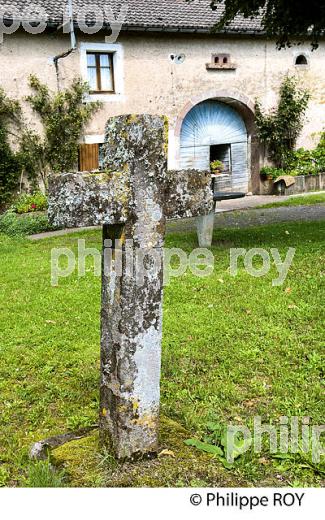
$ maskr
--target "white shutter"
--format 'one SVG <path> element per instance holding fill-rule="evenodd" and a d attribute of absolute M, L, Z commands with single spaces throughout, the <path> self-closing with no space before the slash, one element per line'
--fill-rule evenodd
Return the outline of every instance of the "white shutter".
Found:
<path fill-rule="evenodd" d="M 180 149 L 180 169 L 187 169 L 210 170 L 210 146 L 199 146 L 197 147 L 185 147 Z"/>
<path fill-rule="evenodd" d="M 231 146 L 231 153 L 232 187 L 234 191 L 241 191 L 248 192 L 248 146 L 246 141 L 241 143 L 233 143 Z"/>

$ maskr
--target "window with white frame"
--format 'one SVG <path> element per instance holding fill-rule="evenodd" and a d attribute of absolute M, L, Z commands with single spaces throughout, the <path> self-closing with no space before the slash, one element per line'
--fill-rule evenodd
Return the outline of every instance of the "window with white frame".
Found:
<path fill-rule="evenodd" d="M 114 93 L 114 77 L 113 54 L 111 53 L 87 52 L 87 70 L 88 82 L 90 86 L 90 91 L 95 93 L 99 92 L 110 93 Z"/>
<path fill-rule="evenodd" d="M 123 72 L 123 49 L 121 44 L 108 44 L 82 43 L 80 47 L 81 65 L 81 71 L 83 79 L 89 84 L 90 90 L 90 99 L 105 101 L 112 101 L 120 99 L 123 92 L 124 85 Z"/>

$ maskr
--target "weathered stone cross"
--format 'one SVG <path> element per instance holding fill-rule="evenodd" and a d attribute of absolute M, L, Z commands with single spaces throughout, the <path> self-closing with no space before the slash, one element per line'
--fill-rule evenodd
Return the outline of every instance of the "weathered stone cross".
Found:
<path fill-rule="evenodd" d="M 130 459 L 156 453 L 158 448 L 158 439 L 162 326 L 163 255 L 166 219 L 196 216 L 210 214 L 213 206 L 209 172 L 194 171 L 167 171 L 167 119 L 157 116 L 141 115 L 115 117 L 108 121 L 106 129 L 106 141 L 104 147 L 106 172 L 97 174 L 72 173 L 52 177 L 49 188 L 49 217 L 54 224 L 69 227 L 103 225 L 104 248 L 102 271 L 100 423 L 100 435 L 102 443 L 110 448 L 119 459 Z M 136 266 L 138 251 L 154 260 L 156 267 L 155 276 L 150 269 L 144 270 L 141 284 L 130 267 L 130 257 Z M 106 253 L 117 238 L 120 244 L 111 257 Z M 118 256 L 120 269 L 116 269 Z"/>

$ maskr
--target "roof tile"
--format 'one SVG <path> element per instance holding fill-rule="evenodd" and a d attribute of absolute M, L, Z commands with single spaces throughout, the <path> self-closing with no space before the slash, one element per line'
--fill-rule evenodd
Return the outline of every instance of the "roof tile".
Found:
<path fill-rule="evenodd" d="M 188 2 L 184 0 L 78 0 L 73 0 L 74 19 L 76 23 L 85 16 L 87 20 L 92 20 L 96 9 L 102 13 L 105 22 L 109 23 L 109 16 L 106 9 L 111 7 L 116 18 L 119 13 L 122 5 L 127 4 L 128 10 L 124 27 L 172 30 L 201 30 L 210 31 L 220 18 L 223 10 L 222 4 L 214 11 L 210 8 L 211 0 L 195 0 Z M 29 19 L 36 19 L 32 15 L 32 6 L 42 7 L 46 13 L 47 22 L 62 24 L 63 14 L 67 8 L 67 0 L 0 0 L 0 13 L 6 11 L 10 14 L 14 8 L 17 16 Z M 251 32 L 261 32 L 261 16 L 253 19 L 239 16 L 231 24 L 228 30 L 240 33 Z"/>

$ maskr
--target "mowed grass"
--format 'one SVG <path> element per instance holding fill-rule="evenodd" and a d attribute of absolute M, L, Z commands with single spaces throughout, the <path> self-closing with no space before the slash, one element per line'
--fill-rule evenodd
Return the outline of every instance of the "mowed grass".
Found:
<path fill-rule="evenodd" d="M 213 274 L 206 278 L 198 278 L 189 273 L 174 279 L 165 290 L 162 383 L 162 413 L 185 426 L 192 437 L 201 438 L 209 421 L 225 426 L 230 423 L 251 426 L 254 416 L 261 416 L 265 423 L 278 424 L 280 416 L 308 416 L 312 424 L 324 424 L 324 408 L 322 378 L 324 374 L 324 252 L 325 222 L 269 225 L 257 228 L 215 231 L 213 250 L 215 266 Z M 1 236 L 0 241 L 0 470 L 0 485 L 15 486 L 28 485 L 31 471 L 28 450 L 31 443 L 49 436 L 97 423 L 98 403 L 100 279 L 94 276 L 90 258 L 85 278 L 78 278 L 77 273 L 61 280 L 58 287 L 50 286 L 50 260 L 52 248 L 67 247 L 77 251 L 77 238 L 85 238 L 87 247 L 100 248 L 101 237 L 99 232 L 94 231 L 34 242 Z M 264 444 L 263 452 L 255 455 L 250 451 L 238 459 L 229 474 L 242 479 L 250 485 L 320 485 L 324 466 L 312 463 L 310 455 L 276 460 Z M 253 278 L 244 270 L 242 262 L 237 277 L 231 277 L 229 271 L 229 249 L 234 248 L 278 248 L 283 259 L 289 247 L 297 248 L 285 285 L 273 288 L 271 280 L 278 276 L 275 266 L 266 277 Z M 175 234 L 167 236 L 166 247 L 180 247 L 188 252 L 197 247 L 195 234 Z M 208 485 L 202 468 L 202 483 Z"/>
<path fill-rule="evenodd" d="M 281 207 L 286 207 L 306 205 L 325 204 L 325 192 L 322 192 L 313 194 L 310 195 L 292 196 L 288 199 L 283 201 L 281 198 L 276 202 L 260 206 L 256 209 L 272 208 Z"/>

